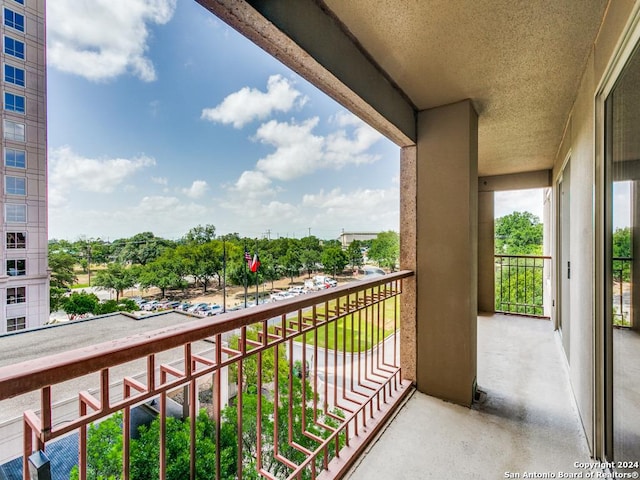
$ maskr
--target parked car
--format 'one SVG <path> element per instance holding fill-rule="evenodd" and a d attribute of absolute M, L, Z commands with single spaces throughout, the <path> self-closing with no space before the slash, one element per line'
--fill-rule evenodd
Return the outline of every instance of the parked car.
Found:
<path fill-rule="evenodd" d="M 327 284 L 331 287 L 337 287 L 338 283 L 335 279 L 329 277 L 325 277 L 325 284 Z"/>
<path fill-rule="evenodd" d="M 223 313 L 223 310 L 221 306 L 217 304 L 212 304 L 214 305 L 210 305 L 207 309 L 203 310 L 206 316 L 211 316 Z"/>
<path fill-rule="evenodd" d="M 302 287 L 296 286 L 297 287 L 293 287 L 289 288 L 288 292 L 296 296 L 299 295 L 308 293 L 306 289 Z"/>
<path fill-rule="evenodd" d="M 271 300 L 274 301 L 282 300 L 295 297 L 296 295 L 287 291 L 288 292 L 276 292 L 271 294 L 270 297 Z"/>
<path fill-rule="evenodd" d="M 156 300 L 155 300 L 147 302 L 143 305 L 142 305 L 141 309 L 146 311 L 150 311 L 155 310 L 160 302 Z"/>
<path fill-rule="evenodd" d="M 194 313 L 201 310 L 206 309 L 204 308 L 208 307 L 208 303 L 202 302 L 193 305 L 187 309 L 187 312 Z"/>

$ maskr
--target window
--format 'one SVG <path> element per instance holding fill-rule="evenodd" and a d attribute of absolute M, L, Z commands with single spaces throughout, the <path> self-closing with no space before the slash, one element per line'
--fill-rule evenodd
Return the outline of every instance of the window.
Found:
<path fill-rule="evenodd" d="M 13 259 L 6 261 L 6 274 L 9 276 L 26 276 L 26 259 Z"/>
<path fill-rule="evenodd" d="M 18 3 L 22 5 L 24 5 L 24 0 L 15 0 L 17 4 Z"/>
<path fill-rule="evenodd" d="M 5 35 L 4 40 L 4 53 L 15 57 L 24 60 L 25 58 L 25 45 L 23 42 L 19 41 Z"/>
<path fill-rule="evenodd" d="M 5 193 L 8 195 L 26 195 L 26 179 L 23 177 L 17 177 L 7 176 L 5 180 Z"/>
<path fill-rule="evenodd" d="M 26 248 L 26 233 L 22 232 L 6 232 L 6 249 L 21 249 Z"/>
<path fill-rule="evenodd" d="M 10 223 L 26 223 L 27 219 L 27 212 L 26 205 L 18 204 L 5 204 L 5 222 Z"/>
<path fill-rule="evenodd" d="M 4 25 L 15 29 L 21 32 L 25 32 L 25 19 L 24 15 L 14 12 L 10 9 L 4 8 Z"/>
<path fill-rule="evenodd" d="M 26 303 L 26 287 L 11 287 L 7 289 L 7 299 L 6 304 Z"/>
<path fill-rule="evenodd" d="M 8 332 L 13 331 L 22 330 L 26 328 L 26 317 L 15 317 L 17 318 L 13 318 L 7 319 L 7 330 Z"/>
<path fill-rule="evenodd" d="M 20 150 L 8 148 L 5 148 L 4 153 L 5 162 L 5 166 L 10 167 L 20 168 L 22 169 L 26 168 L 26 153 L 24 150 Z"/>
<path fill-rule="evenodd" d="M 20 123 L 15 122 L 8 120 L 4 120 L 4 138 L 9 140 L 20 141 L 25 142 L 25 125 Z"/>
<path fill-rule="evenodd" d="M 5 92 L 4 97 L 4 106 L 5 110 L 23 114 L 25 113 L 25 97 L 7 92 Z"/>
<path fill-rule="evenodd" d="M 5 63 L 4 68 L 4 81 L 18 86 L 25 87 L 25 70 Z"/>

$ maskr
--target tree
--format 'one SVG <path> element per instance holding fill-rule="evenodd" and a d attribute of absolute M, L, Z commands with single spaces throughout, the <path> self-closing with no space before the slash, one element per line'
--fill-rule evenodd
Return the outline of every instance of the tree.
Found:
<path fill-rule="evenodd" d="M 543 230 L 543 226 L 538 217 L 529 212 L 514 212 L 499 218 L 495 222 L 495 254 L 518 255 L 542 255 Z"/>
<path fill-rule="evenodd" d="M 75 259 L 71 254 L 58 251 L 50 251 L 48 257 L 48 263 L 51 274 L 50 284 L 55 287 L 64 289 L 69 288 L 77 281 L 77 278 L 74 271 L 74 267 L 76 263 Z"/>
<path fill-rule="evenodd" d="M 116 413 L 111 417 L 89 427 L 87 438 L 87 478 L 91 480 L 109 480 L 122 478 L 122 427 L 123 419 L 121 413 Z M 139 427 L 137 439 L 131 439 L 130 448 L 130 479 L 135 480 L 145 480 L 159 477 L 159 455 L 160 421 L 157 417 L 148 425 Z M 166 453 L 167 463 L 166 480 L 182 480 L 190 476 L 189 448 L 190 440 L 190 421 L 167 417 L 166 422 Z M 205 410 L 201 410 L 196 418 L 196 479 L 213 478 L 215 474 L 216 451 L 215 438 L 215 422 L 208 417 Z M 221 468 L 222 478 L 235 478 L 237 444 L 230 425 L 221 427 Z M 78 480 L 78 469 L 76 465 L 70 473 L 70 480 Z"/>
<path fill-rule="evenodd" d="M 90 424 L 87 435 L 87 457 L 89 460 L 87 463 L 87 479 L 94 480 L 107 480 L 120 478 L 122 474 L 122 453 L 123 449 L 122 434 L 122 413 L 118 412 L 108 419 L 97 424 Z M 78 467 L 74 466 L 70 473 L 69 480 L 78 480 Z"/>
<path fill-rule="evenodd" d="M 101 315 L 118 312 L 131 312 L 140 310 L 139 306 L 137 305 L 135 301 L 131 299 L 126 298 L 119 301 L 113 299 L 104 301 L 98 303 L 95 310 L 91 312 L 97 315 Z"/>
<path fill-rule="evenodd" d="M 135 269 L 125 267 L 118 263 L 110 263 L 105 270 L 98 271 L 93 285 L 95 285 L 104 289 L 112 289 L 116 291 L 116 300 L 120 300 L 119 299 L 125 289 L 133 287 L 136 282 L 136 273 Z"/>
<path fill-rule="evenodd" d="M 496 310 L 520 313 L 543 315 L 543 288 L 543 270 L 540 263 L 536 268 L 536 259 L 525 257 L 507 257 L 496 258 L 498 268 L 496 272 L 495 287 L 495 300 Z M 538 217 L 529 212 L 512 212 L 495 220 L 495 254 L 512 255 L 538 255 L 542 254 L 543 226 Z"/>
<path fill-rule="evenodd" d="M 311 277 L 311 273 L 316 269 L 317 264 L 321 262 L 321 255 L 319 251 L 311 249 L 305 249 L 300 254 L 300 261 L 303 267 L 307 271 L 309 279 Z"/>
<path fill-rule="evenodd" d="M 204 225 L 206 226 L 199 225 L 190 229 L 185 235 L 182 239 L 182 243 L 192 244 L 196 244 L 201 245 L 215 240 L 216 236 L 216 227 L 210 224 Z"/>
<path fill-rule="evenodd" d="M 300 255 L 299 250 L 294 248 L 290 248 L 286 253 L 280 260 L 284 269 L 286 273 L 291 279 L 292 284 L 295 276 L 299 275 L 302 264 L 300 260 Z"/>
<path fill-rule="evenodd" d="M 319 253 L 321 252 L 323 248 L 318 238 L 314 236 L 307 236 L 300 239 L 300 245 L 303 250 L 313 250 Z"/>
<path fill-rule="evenodd" d="M 70 296 L 64 299 L 62 303 L 63 308 L 71 319 L 77 315 L 83 315 L 89 313 L 93 313 L 98 309 L 99 299 L 95 294 L 83 292 L 73 292 Z"/>
<path fill-rule="evenodd" d="M 368 252 L 368 257 L 377 262 L 380 267 L 389 269 L 394 271 L 399 258 L 399 235 L 395 231 L 380 232 L 376 238 L 371 241 L 371 246 Z"/>
<path fill-rule="evenodd" d="M 49 250 L 48 259 L 48 264 L 51 271 L 50 284 L 50 313 L 59 310 L 62 306 L 65 294 L 77 280 L 77 278 L 74 272 L 75 260 L 73 256 L 60 250 Z"/>
<path fill-rule="evenodd" d="M 165 297 L 166 289 L 171 288 L 182 288 L 186 286 L 186 282 L 184 278 L 183 270 L 180 258 L 175 255 L 173 250 L 167 250 L 157 259 L 142 267 L 138 280 L 141 287 L 146 288 L 154 286 L 161 290 L 162 297 Z"/>
<path fill-rule="evenodd" d="M 243 362 L 242 372 L 243 390 L 247 391 L 248 387 L 257 385 L 257 378 L 258 372 L 256 355 L 249 355 Z M 275 377 L 274 373 L 276 363 L 274 347 L 265 350 L 262 356 L 262 381 L 266 383 L 272 382 Z M 288 376 L 288 364 L 284 347 L 278 348 L 278 371 L 280 376 Z M 258 327 L 248 327 L 246 330 L 246 338 L 255 342 L 259 340 L 258 332 L 260 331 Z M 231 381 L 237 383 L 237 364 L 235 363 L 230 365 L 230 377 Z M 229 346 L 234 349 L 239 349 L 239 337 L 235 335 L 229 338 Z"/>
<path fill-rule="evenodd" d="M 262 255 L 260 259 L 261 260 L 261 264 L 260 268 L 263 274 L 265 281 L 270 281 L 272 290 L 274 287 L 274 281 L 281 278 L 280 269 L 275 260 L 272 254 L 268 253 Z"/>
<path fill-rule="evenodd" d="M 342 272 L 346 266 L 348 261 L 347 254 L 343 251 L 341 247 L 329 247 L 324 250 L 321 257 L 323 266 L 325 271 L 331 271 L 334 277 L 338 272 Z"/>
<path fill-rule="evenodd" d="M 361 267 L 364 263 L 364 260 L 362 250 L 362 243 L 358 240 L 353 240 L 349 245 L 346 251 L 348 262 L 354 269 Z"/>
<path fill-rule="evenodd" d="M 181 245 L 176 248 L 175 254 L 183 263 L 186 269 L 188 275 L 190 275 L 203 286 L 203 292 L 206 293 L 209 282 L 214 276 L 218 276 L 219 286 L 221 283 L 221 278 L 223 249 L 222 242 L 216 241 L 213 241 L 202 244 L 198 244 L 194 243 Z"/>
<path fill-rule="evenodd" d="M 243 423 L 242 428 L 243 478 L 261 478 L 256 469 L 256 457 L 261 456 L 263 468 L 276 478 L 287 478 L 291 472 L 287 467 L 275 458 L 273 445 L 277 443 L 279 454 L 300 465 L 307 456 L 291 444 L 300 445 L 309 451 L 315 451 L 320 444 L 302 431 L 302 419 L 305 418 L 306 433 L 319 438 L 327 438 L 331 433 L 330 429 L 323 428 L 318 424 L 324 424 L 334 429 L 338 426 L 337 421 L 322 412 L 314 411 L 310 405 L 314 398 L 314 393 L 308 380 L 303 383 L 301 379 L 294 375 L 291 379 L 292 389 L 289 393 L 288 367 L 286 372 L 279 372 L 279 402 L 277 408 L 277 425 L 274 420 L 275 405 L 267 396 L 257 391 L 255 385 L 251 386 L 243 396 Z M 233 404 L 223 411 L 223 425 L 235 425 L 237 421 L 237 407 Z M 261 428 L 263 436 L 262 449 L 258 449 L 257 439 L 258 395 L 262 395 L 262 407 Z M 310 470 L 304 470 L 300 478 L 311 479 Z M 316 469 L 322 469 L 322 458 L 317 458 Z M 335 448 L 328 448 L 329 460 L 334 456 Z M 339 447 L 344 446 L 344 436 L 340 435 L 338 439 Z M 343 412 L 339 410 L 332 410 L 333 415 L 344 416 Z M 297 362 L 293 371 L 302 371 L 302 366 Z M 303 404 L 303 388 L 307 402 Z M 275 437 L 276 425 L 279 436 Z M 292 438 L 288 438 L 290 430 Z M 293 425 L 288 425 L 291 419 Z"/>
<path fill-rule="evenodd" d="M 342 248 L 342 244 L 339 240 L 335 239 L 330 239 L 332 240 L 325 240 L 323 244 L 323 249 L 330 248 Z"/>
<path fill-rule="evenodd" d="M 120 261 L 133 264 L 145 265 L 157 258 L 161 255 L 164 249 L 172 245 L 172 242 L 155 236 L 152 232 L 145 232 L 134 235 L 132 238 L 122 240 L 114 243 L 118 249 L 118 256 Z"/>
<path fill-rule="evenodd" d="M 612 247 L 613 251 L 613 257 L 626 260 L 613 260 L 613 271 L 614 279 L 619 282 L 629 282 L 631 279 L 631 263 L 632 254 L 631 231 L 630 227 L 626 227 L 622 228 L 616 228 L 613 234 L 613 243 Z"/>
<path fill-rule="evenodd" d="M 110 245 L 100 239 L 86 238 L 83 237 L 74 242 L 72 245 L 73 254 L 82 268 L 84 273 L 88 273 L 88 281 L 90 287 L 91 285 L 91 264 L 103 264 L 108 262 L 110 253 L 111 252 Z"/>

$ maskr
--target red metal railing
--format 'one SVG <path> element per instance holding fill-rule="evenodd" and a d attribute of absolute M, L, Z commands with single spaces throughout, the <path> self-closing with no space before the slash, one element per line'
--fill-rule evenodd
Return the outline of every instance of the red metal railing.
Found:
<path fill-rule="evenodd" d="M 96 425 L 109 419 L 118 418 L 122 462 L 115 478 L 134 478 L 140 467 L 132 461 L 132 449 L 137 445 L 131 423 L 133 410 L 156 399 L 158 404 L 159 440 L 158 457 L 144 460 L 157 463 L 160 479 L 171 478 L 174 459 L 169 429 L 168 404 L 181 404 L 184 418 L 176 421 L 188 428 L 188 478 L 243 478 L 243 471 L 264 478 L 335 478 L 343 474 L 386 417 L 409 390 L 407 382 L 402 380 L 399 364 L 399 300 L 403 280 L 414 273 L 405 271 L 372 280 L 359 282 L 281 302 L 201 320 L 22 363 L 0 368 L 0 400 L 40 390 L 40 411 L 24 411 L 23 478 L 28 479 L 28 456 L 65 435 L 78 434 L 78 478 L 85 479 L 94 467 L 86 446 Z M 78 392 L 78 417 L 57 423 L 51 387 L 93 373 L 98 373 L 100 386 L 93 395 L 88 389 Z M 134 378 L 135 373 L 112 379 L 112 367 L 137 360 L 146 360 L 146 371 Z M 198 423 L 200 398 L 211 396 L 211 407 L 205 415 L 212 428 L 207 440 L 202 437 Z M 178 348 L 181 353 L 178 364 L 158 361 L 158 354 Z M 214 346 L 203 352 L 195 350 L 194 343 L 206 339 Z M 208 465 L 200 465 L 199 458 L 209 454 L 216 459 Z M 200 450 L 205 441 L 213 442 L 215 453 Z M 122 398 L 113 395 L 114 382 L 122 389 Z M 236 391 L 234 399 L 224 392 Z"/>

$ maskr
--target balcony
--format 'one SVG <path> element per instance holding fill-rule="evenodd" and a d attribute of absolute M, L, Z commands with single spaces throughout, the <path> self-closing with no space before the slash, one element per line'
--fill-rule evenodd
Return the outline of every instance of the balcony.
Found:
<path fill-rule="evenodd" d="M 51 470 L 52 478 L 69 478 L 71 466 L 79 479 L 114 476 L 118 478 L 313 478 L 342 475 L 404 397 L 411 392 L 409 381 L 403 381 L 399 361 L 400 298 L 404 279 L 414 274 L 408 270 L 372 280 L 364 281 L 220 317 L 189 322 L 0 368 L 0 399 L 2 408 L 16 397 L 30 408 L 23 412 L 22 478 L 27 479 L 36 462 Z M 155 428 L 155 455 L 140 460 L 140 439 Z M 69 398 L 59 398 L 71 382 L 76 410 L 69 413 Z M 110 451 L 95 455 L 95 443 L 106 436 Z M 187 448 L 174 447 L 180 434 Z M 114 428 L 107 434 L 98 427 L 110 424 Z M 56 456 L 73 459 L 63 465 Z"/>
<path fill-rule="evenodd" d="M 550 322 L 529 318 L 514 318 L 499 314 L 478 317 L 478 401 L 470 410 L 417 392 L 402 376 L 399 360 L 399 303 L 404 280 L 413 274 L 406 271 L 366 281 L 209 320 L 200 320 L 0 369 L 0 397 L 5 404 L 15 395 L 38 395 L 38 406 L 23 412 L 22 472 L 29 472 L 29 455 L 42 452 L 51 460 L 52 478 L 68 478 L 69 471 L 56 471 L 61 450 L 77 462 L 78 478 L 94 478 L 98 470 L 91 460 L 91 432 L 108 418 L 118 419 L 120 445 L 116 478 L 136 478 L 134 468 L 139 411 L 154 406 L 159 423 L 157 457 L 150 460 L 152 476 L 172 479 L 181 460 L 182 478 L 293 478 L 448 478 L 504 478 L 505 473 L 585 471 L 575 463 L 589 463 L 589 454 L 570 391 L 566 365 Z M 74 396 L 77 409 L 70 419 L 53 399 L 53 391 L 65 382 L 85 379 L 92 373 L 98 385 L 88 384 Z M 177 425 L 183 425 L 188 439 L 186 455 L 177 457 L 171 442 Z M 201 407 L 207 412 L 211 427 L 206 450 L 201 435 Z M 209 459 L 208 471 L 203 470 L 199 458 Z M 171 361 L 170 351 L 179 353 L 179 362 Z"/>
<path fill-rule="evenodd" d="M 456 405 L 416 392 L 411 395 L 354 469 L 349 480 L 379 478 L 473 478 L 477 479 L 526 478 L 524 472 L 543 474 L 552 472 L 555 476 L 528 478 L 560 478 L 559 473 L 585 475 L 585 467 L 579 465 L 591 462 L 587 445 L 571 391 L 566 363 L 551 322 L 534 318 L 497 314 L 478 317 L 478 384 L 481 392 L 479 401 L 470 409 Z"/>

